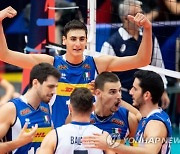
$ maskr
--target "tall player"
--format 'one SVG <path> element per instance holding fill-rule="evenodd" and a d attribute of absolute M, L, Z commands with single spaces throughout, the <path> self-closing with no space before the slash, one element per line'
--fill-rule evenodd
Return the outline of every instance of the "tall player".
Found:
<path fill-rule="evenodd" d="M 66 54 L 62 56 L 57 56 L 53 57 L 48 55 L 42 54 L 25 54 L 8 49 L 6 41 L 3 30 L 2 23 L 3 19 L 7 17 L 11 18 L 16 15 L 16 11 L 11 7 L 7 7 L 7 8 L 1 11 L 0 12 L 0 60 L 23 68 L 30 69 L 35 65 L 42 62 L 47 62 L 54 66 L 61 72 L 62 76 L 59 80 L 59 84 L 57 93 L 58 95 L 54 103 L 52 103 L 52 116 L 55 127 L 60 126 L 65 123 L 65 120 L 68 114 L 68 109 L 67 102 L 71 93 L 75 87 L 86 87 L 95 77 L 95 73 L 100 73 L 104 71 L 121 71 L 141 67 L 149 64 L 151 59 L 152 47 L 152 26 L 150 21 L 141 13 L 137 13 L 135 17 L 130 15 L 128 17 L 129 21 L 135 22 L 135 24 L 144 28 L 142 41 L 140 46 L 136 55 L 132 56 L 122 57 L 109 56 L 109 55 L 97 57 L 86 56 L 85 57 L 83 53 L 86 47 L 87 43 L 87 28 L 85 24 L 77 20 L 73 20 L 66 24 L 64 28 L 63 44 L 66 45 Z"/>

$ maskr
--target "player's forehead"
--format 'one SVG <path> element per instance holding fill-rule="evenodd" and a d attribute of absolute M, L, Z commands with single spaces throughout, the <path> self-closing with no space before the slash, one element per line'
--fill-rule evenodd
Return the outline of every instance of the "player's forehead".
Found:
<path fill-rule="evenodd" d="M 106 82 L 104 85 L 104 89 L 110 91 L 108 90 L 114 89 L 112 90 L 117 90 L 121 89 L 121 84 L 118 80 L 118 82 Z"/>
<path fill-rule="evenodd" d="M 67 37 L 78 37 L 76 38 L 85 37 L 86 39 L 86 34 L 84 30 L 82 29 L 74 29 L 70 30 L 67 34 Z"/>
<path fill-rule="evenodd" d="M 53 85 L 51 84 L 56 85 L 58 83 L 58 79 L 55 77 L 51 75 L 49 75 L 45 81 L 42 83 L 47 85 L 50 84 Z"/>
<path fill-rule="evenodd" d="M 140 80 L 137 78 L 135 78 L 133 83 L 133 87 L 138 88 L 140 88 Z"/>

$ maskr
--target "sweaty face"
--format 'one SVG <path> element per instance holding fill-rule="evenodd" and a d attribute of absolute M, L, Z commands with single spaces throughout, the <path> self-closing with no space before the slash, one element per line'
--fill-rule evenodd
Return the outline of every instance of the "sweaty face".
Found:
<path fill-rule="evenodd" d="M 56 93 L 56 89 L 58 85 L 58 79 L 56 79 L 56 78 L 52 76 L 48 76 L 46 81 L 44 81 L 41 85 L 40 83 L 38 89 L 37 87 L 37 92 L 39 96 L 43 102 L 47 103 L 51 100 L 52 96 Z"/>
<path fill-rule="evenodd" d="M 73 56 L 77 58 L 77 56 L 81 55 L 82 57 L 82 54 L 87 44 L 87 40 L 85 31 L 80 29 L 76 29 L 78 30 L 71 30 L 67 33 L 67 37 L 63 37 L 63 44 L 66 45 L 67 53 L 65 53 L 69 55 L 67 56 Z"/>
<path fill-rule="evenodd" d="M 105 89 L 101 90 L 101 96 L 100 94 L 101 103 L 105 111 L 108 112 L 106 115 L 111 114 L 114 112 L 116 112 L 119 108 L 121 101 L 121 86 L 120 82 L 114 82 L 116 83 L 111 82 L 107 82 L 106 84 L 105 82 L 104 88 Z"/>
<path fill-rule="evenodd" d="M 132 95 L 133 102 L 133 106 L 134 106 L 139 109 L 143 104 L 144 103 L 142 91 L 141 87 L 139 86 L 140 82 L 139 79 L 135 78 L 133 85 L 133 86 L 130 91 L 130 95 Z"/>

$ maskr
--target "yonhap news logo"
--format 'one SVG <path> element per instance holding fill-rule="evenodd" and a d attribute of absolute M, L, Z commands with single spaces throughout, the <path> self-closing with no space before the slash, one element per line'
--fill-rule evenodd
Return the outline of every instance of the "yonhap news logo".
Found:
<path fill-rule="evenodd" d="M 108 135 L 106 140 L 109 147 L 114 148 L 119 146 L 120 144 L 121 139 L 120 138 L 120 134 L 118 133 L 113 133 L 109 135 Z"/>
<path fill-rule="evenodd" d="M 122 140 L 119 133 L 113 133 L 109 135 L 108 134 L 106 141 L 109 147 L 114 148 L 118 147 L 121 144 L 129 143 L 130 145 L 137 146 L 144 146 L 144 144 L 156 144 L 160 142 L 163 144 L 180 144 L 180 137 L 168 137 L 164 138 L 156 137 L 151 137 L 146 139 L 142 139 L 142 137 L 140 140 L 136 141 L 133 137 L 128 137 L 130 138 L 127 137 L 123 139 Z"/>

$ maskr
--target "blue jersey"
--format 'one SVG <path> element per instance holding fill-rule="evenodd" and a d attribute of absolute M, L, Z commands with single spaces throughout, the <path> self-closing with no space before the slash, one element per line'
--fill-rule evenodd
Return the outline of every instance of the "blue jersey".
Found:
<path fill-rule="evenodd" d="M 84 56 L 83 62 L 81 64 L 77 65 L 72 65 L 65 60 L 65 55 L 61 56 L 58 56 L 54 57 L 54 67 L 58 69 L 61 74 L 61 79 L 60 77 L 59 82 L 57 90 L 57 95 L 55 101 L 52 105 L 52 118 L 54 125 L 55 128 L 60 126 L 63 125 L 68 114 L 68 108 L 67 103 L 69 99 L 69 97 L 74 88 L 79 87 L 88 87 L 88 83 L 95 79 L 95 76 L 97 71 L 93 57 L 89 56 Z"/>
<path fill-rule="evenodd" d="M 32 142 L 21 147 L 13 151 L 14 154 L 35 154 L 37 149 L 39 148 L 42 141 L 48 132 L 52 130 L 52 125 L 50 117 L 50 114 L 49 105 L 42 102 L 36 111 L 31 105 L 28 105 L 23 96 L 19 97 L 21 98 L 16 98 L 9 101 L 15 104 L 16 110 L 16 119 L 14 123 L 9 130 L 6 137 L 8 141 L 14 140 L 19 134 L 25 123 L 26 122 L 28 122 L 28 129 L 30 129 L 36 124 L 38 124 L 38 128 L 34 138 Z"/>
<path fill-rule="evenodd" d="M 131 35 L 122 27 L 120 27 L 117 32 L 114 33 L 102 47 L 101 51 L 102 53 L 114 55 L 120 57 L 132 56 L 137 54 L 138 50 L 142 40 L 142 36 L 143 34 L 141 29 L 139 30 L 139 34 L 137 40 Z M 132 70 L 113 72 L 116 74 L 117 74 L 121 82 L 122 88 L 122 99 L 127 102 L 131 104 L 133 103 L 132 98 L 132 97 L 129 93 L 129 91 L 132 87 L 134 79 L 134 73 L 139 69 L 130 69 Z M 152 49 L 154 50 L 152 52 L 151 65 L 159 67 L 164 68 L 164 64 L 159 46 L 157 39 L 154 35 L 152 35 L 153 45 Z M 167 80 L 166 80 L 165 76 L 162 76 L 165 84 L 166 84 Z"/>
<path fill-rule="evenodd" d="M 91 123 L 95 125 L 97 127 L 103 130 L 108 132 L 108 133 L 112 135 L 117 134 L 115 135 L 119 138 L 117 139 L 123 139 L 129 135 L 129 129 L 128 116 L 128 112 L 129 114 L 128 110 L 122 107 L 120 107 L 118 111 L 114 113 L 110 116 L 102 120 L 99 119 L 96 114 L 91 114 Z"/>
<path fill-rule="evenodd" d="M 161 109 L 157 109 L 150 113 L 150 115 L 148 117 L 144 118 L 141 119 L 138 125 L 137 131 L 135 136 L 135 140 L 138 144 L 138 145 L 142 144 L 146 142 L 148 143 L 148 141 L 145 140 L 143 136 L 144 135 L 144 131 L 146 127 L 146 126 L 150 120 L 158 120 L 162 122 L 163 122 L 167 129 L 168 134 L 167 136 L 167 140 L 163 142 L 161 149 L 159 153 L 164 154 L 169 154 L 170 152 L 170 142 L 168 142 L 168 138 L 169 140 L 172 136 L 172 131 L 170 119 L 166 112 L 165 112 Z M 154 140 L 149 139 L 149 142 L 153 143 L 151 142 L 156 142 L 156 139 Z"/>

